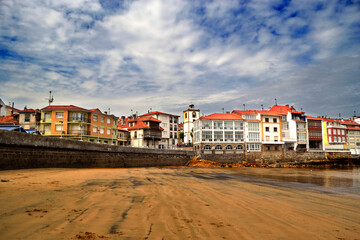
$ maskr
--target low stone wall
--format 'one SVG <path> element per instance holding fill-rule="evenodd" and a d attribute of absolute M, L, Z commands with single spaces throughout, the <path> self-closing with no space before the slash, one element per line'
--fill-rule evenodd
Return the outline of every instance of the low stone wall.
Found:
<path fill-rule="evenodd" d="M 194 155 L 193 151 L 153 149 L 125 147 L 108 145 L 86 142 L 75 141 L 27 134 L 0 130 L 0 169 L 45 168 L 50 168 L 54 167 L 61 168 L 91 168 L 114 167 L 141 167 L 164 166 L 185 166 L 191 160 Z"/>

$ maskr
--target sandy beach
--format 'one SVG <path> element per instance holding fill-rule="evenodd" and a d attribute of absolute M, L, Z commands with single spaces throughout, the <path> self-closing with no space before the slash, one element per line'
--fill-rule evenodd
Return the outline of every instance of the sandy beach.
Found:
<path fill-rule="evenodd" d="M 233 169 L 179 168 L 89 169 L 43 169 L 0 171 L 0 178 L 5 181 L 0 182 L 0 239 L 360 239 L 360 197 L 357 193 L 334 191 L 325 187 L 302 187 L 301 183 L 290 185 L 275 184 L 270 181 L 254 181 L 258 178 L 235 178 L 239 174 Z"/>

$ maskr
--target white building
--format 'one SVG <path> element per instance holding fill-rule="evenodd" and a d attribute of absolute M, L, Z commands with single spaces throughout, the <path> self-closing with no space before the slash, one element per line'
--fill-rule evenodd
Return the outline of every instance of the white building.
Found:
<path fill-rule="evenodd" d="M 142 115 L 139 117 L 143 117 L 147 116 L 152 117 L 161 121 L 160 126 L 163 129 L 162 134 L 161 141 L 159 144 L 159 148 L 175 148 L 178 143 L 178 130 L 179 116 L 177 115 L 165 113 L 157 111 L 153 111 Z"/>
<path fill-rule="evenodd" d="M 7 108 L 5 103 L 3 102 L 1 98 L 0 99 L 0 116 L 6 116 L 6 112 L 7 112 L 6 108 Z"/>
<path fill-rule="evenodd" d="M 184 143 L 187 144 L 193 143 L 193 135 L 194 121 L 198 120 L 200 117 L 200 110 L 198 109 L 194 109 L 194 105 L 192 104 L 190 104 L 188 109 L 184 111 L 183 112 L 184 121 L 183 125 L 184 133 Z"/>

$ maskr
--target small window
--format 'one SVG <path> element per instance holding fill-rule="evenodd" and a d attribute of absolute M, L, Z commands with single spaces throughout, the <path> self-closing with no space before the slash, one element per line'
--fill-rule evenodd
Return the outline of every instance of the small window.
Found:
<path fill-rule="evenodd" d="M 269 122 L 269 118 L 265 118 L 265 122 Z"/>
<path fill-rule="evenodd" d="M 187 119 L 187 113 L 185 113 L 185 119 Z"/>
<path fill-rule="evenodd" d="M 30 113 L 25 113 L 25 117 L 24 121 L 26 122 L 30 122 Z"/>
<path fill-rule="evenodd" d="M 93 121 L 97 122 L 98 120 L 98 115 L 94 115 L 93 117 Z"/>
<path fill-rule="evenodd" d="M 93 127 L 93 133 L 96 133 L 97 131 L 97 127 Z"/>
<path fill-rule="evenodd" d="M 221 145 L 217 145 L 215 148 L 215 150 L 222 150 L 222 146 Z"/>
<path fill-rule="evenodd" d="M 232 150 L 234 148 L 230 145 L 227 145 L 226 148 L 226 150 Z"/>
<path fill-rule="evenodd" d="M 211 146 L 209 145 L 205 145 L 204 148 L 204 150 L 211 150 Z"/>
<path fill-rule="evenodd" d="M 63 131 L 63 125 L 56 125 L 55 127 L 55 131 Z"/>
<path fill-rule="evenodd" d="M 100 130 L 100 134 L 104 134 L 104 128 L 101 128 Z"/>
<path fill-rule="evenodd" d="M 110 133 L 110 129 L 107 129 L 107 135 L 108 135 L 112 134 Z"/>
<path fill-rule="evenodd" d="M 274 127 L 274 132 L 277 132 L 278 130 L 278 128 L 276 127 Z"/>
<path fill-rule="evenodd" d="M 196 112 L 193 112 L 192 115 L 193 118 L 196 118 Z"/>
<path fill-rule="evenodd" d="M 243 146 L 241 145 L 237 145 L 236 149 L 239 150 L 243 150 Z"/>
<path fill-rule="evenodd" d="M 266 151 L 270 151 L 271 149 L 271 147 L 270 146 L 266 146 Z"/>
<path fill-rule="evenodd" d="M 170 132 L 170 138 L 173 138 L 173 134 L 174 133 Z"/>
<path fill-rule="evenodd" d="M 111 119 L 109 118 L 107 118 L 107 124 L 111 124 Z"/>
<path fill-rule="evenodd" d="M 273 118 L 273 122 L 276 123 L 277 123 L 277 118 Z"/>
<path fill-rule="evenodd" d="M 105 121 L 105 119 L 102 115 L 101 120 L 101 122 L 104 123 Z"/>
<path fill-rule="evenodd" d="M 279 146 L 275 146 L 275 151 L 279 151 Z"/>
<path fill-rule="evenodd" d="M 265 127 L 265 131 L 267 132 L 271 131 L 269 129 L 269 127 Z"/>
<path fill-rule="evenodd" d="M 56 112 L 56 118 L 59 119 L 63 119 L 64 113 L 62 112 Z"/>

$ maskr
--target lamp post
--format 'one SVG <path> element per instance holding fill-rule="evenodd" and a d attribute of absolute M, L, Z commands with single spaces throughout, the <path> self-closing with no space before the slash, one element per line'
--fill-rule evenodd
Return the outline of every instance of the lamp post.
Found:
<path fill-rule="evenodd" d="M 100 129 L 101 128 L 97 127 L 98 136 L 98 140 L 97 143 L 99 143 L 99 133 Z"/>
<path fill-rule="evenodd" d="M 82 142 L 83 129 L 84 125 L 83 127 L 83 122 L 82 124 L 81 122 L 80 127 L 81 140 Z"/>
<path fill-rule="evenodd" d="M 63 121 L 58 121 L 60 122 L 62 127 L 61 128 L 61 139 L 63 134 L 64 133 L 63 128 Z"/>

